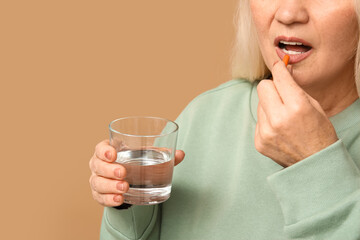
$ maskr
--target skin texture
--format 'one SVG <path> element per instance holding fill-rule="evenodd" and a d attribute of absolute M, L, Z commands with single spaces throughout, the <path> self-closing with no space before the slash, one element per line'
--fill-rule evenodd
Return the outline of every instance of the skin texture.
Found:
<path fill-rule="evenodd" d="M 104 206 L 112 207 L 121 205 L 123 202 L 123 193 L 127 192 L 129 188 L 129 184 L 123 180 L 126 175 L 126 169 L 122 166 L 120 164 L 114 163 L 116 159 L 116 150 L 110 145 L 108 140 L 105 140 L 96 145 L 94 154 L 90 160 L 89 165 L 91 171 L 91 175 L 89 181 L 92 193 L 93 198 L 99 203 Z M 184 158 L 185 154 L 182 150 L 177 150 L 175 154 L 175 165 L 179 164 Z"/>
<path fill-rule="evenodd" d="M 357 20 L 352 0 L 335 1 L 309 0 L 280 0 L 276 1 L 266 0 L 250 0 L 251 11 L 258 36 L 259 45 L 264 59 L 273 76 L 273 80 L 262 80 L 258 86 L 259 103 L 258 110 L 258 119 L 255 136 L 255 146 L 259 152 L 285 167 L 289 166 L 325 148 L 338 140 L 333 126 L 328 118 L 340 112 L 353 103 L 358 97 L 356 90 L 353 67 L 355 63 L 354 56 L 357 43 L 354 39 L 358 34 Z M 286 68 L 276 52 L 274 41 L 277 36 L 295 37 L 303 39 L 312 45 L 312 53 L 307 58 Z"/>

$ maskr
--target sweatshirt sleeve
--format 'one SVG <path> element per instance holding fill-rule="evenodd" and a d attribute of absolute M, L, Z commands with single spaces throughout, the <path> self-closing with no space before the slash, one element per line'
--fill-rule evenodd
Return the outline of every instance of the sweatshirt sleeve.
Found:
<path fill-rule="evenodd" d="M 360 239 L 360 174 L 359 170 L 342 141 L 338 140 L 337 142 L 317 153 L 287 168 L 268 177 L 268 181 L 272 189 L 276 195 L 282 208 L 285 224 L 284 231 L 291 239 L 332 240 L 353 240 Z"/>
<path fill-rule="evenodd" d="M 100 237 L 101 240 L 140 240 L 149 239 L 147 240 L 159 239 L 160 229 L 160 205 L 142 206 L 136 206 L 134 205 L 128 209 L 119 210 L 114 208 L 109 207 L 105 207 L 101 226 Z"/>

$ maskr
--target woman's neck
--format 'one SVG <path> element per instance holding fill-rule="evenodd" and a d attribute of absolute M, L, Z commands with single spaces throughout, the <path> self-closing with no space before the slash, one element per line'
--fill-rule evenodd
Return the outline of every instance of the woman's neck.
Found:
<path fill-rule="evenodd" d="M 333 86 L 329 86 L 318 91 L 313 89 L 305 90 L 308 94 L 318 101 L 328 117 L 331 117 L 341 112 L 353 103 L 359 98 L 356 87 L 355 82 L 348 84 L 342 82 L 339 84 L 333 84 Z"/>

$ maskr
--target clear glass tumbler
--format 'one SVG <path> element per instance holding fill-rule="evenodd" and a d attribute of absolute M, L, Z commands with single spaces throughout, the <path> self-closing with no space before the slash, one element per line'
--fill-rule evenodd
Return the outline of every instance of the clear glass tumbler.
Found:
<path fill-rule="evenodd" d="M 154 117 L 125 117 L 114 120 L 109 124 L 110 136 L 110 144 L 117 150 L 117 158 L 116 162 L 124 166 L 127 170 L 127 174 L 125 179 L 129 184 L 130 187 L 128 192 L 124 194 L 124 202 L 129 204 L 142 205 L 151 205 L 160 203 L 165 201 L 170 197 L 175 154 L 178 129 L 178 125 L 174 122 L 166 119 Z"/>

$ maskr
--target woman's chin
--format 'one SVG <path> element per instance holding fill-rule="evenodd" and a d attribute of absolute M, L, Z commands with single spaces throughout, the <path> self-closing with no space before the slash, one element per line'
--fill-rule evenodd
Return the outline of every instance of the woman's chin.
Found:
<path fill-rule="evenodd" d="M 300 71 L 297 69 L 293 68 L 292 73 L 294 80 L 300 87 L 304 89 L 308 89 L 315 85 L 317 85 L 317 80 L 313 78 L 314 77 L 310 75 L 305 72 L 308 72 L 303 69 Z"/>

